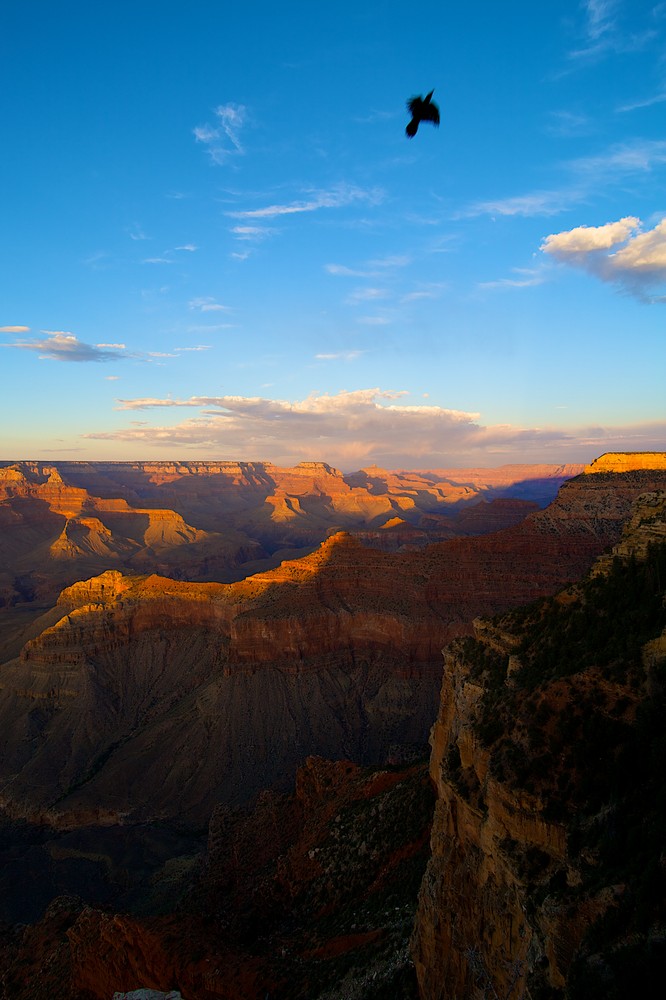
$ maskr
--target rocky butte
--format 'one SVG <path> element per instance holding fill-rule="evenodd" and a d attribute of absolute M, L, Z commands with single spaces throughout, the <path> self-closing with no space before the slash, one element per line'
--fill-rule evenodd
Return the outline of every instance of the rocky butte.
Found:
<path fill-rule="evenodd" d="M 666 455 L 605 457 L 562 485 L 555 501 L 500 531 L 389 550 L 365 545 L 348 530 L 336 531 L 309 551 L 240 581 L 196 582 L 110 568 L 71 585 L 6 630 L 0 697 L 6 857 L 15 865 L 15 878 L 38 869 L 42 905 L 25 919 L 35 921 L 53 896 L 74 891 L 90 905 L 104 900 L 115 916 L 70 897 L 51 903 L 40 923 L 4 935 L 5 996 L 25 1000 L 57 969 L 67 998 L 84 1000 L 134 988 L 179 989 L 187 1000 L 226 998 L 381 996 L 436 998 L 460 996 L 623 996 L 626 979 L 661 962 L 663 754 L 657 724 L 663 713 L 663 552 Z M 415 757 L 434 719 L 430 775 L 437 799 L 431 836 L 428 784 Z M 204 867 L 197 861 L 196 830 L 210 830 Z M 366 470 L 366 489 L 394 489 L 376 470 Z M 137 872 L 138 897 L 122 882 L 128 869 Z M 408 959 L 409 934 L 418 980 Z"/>

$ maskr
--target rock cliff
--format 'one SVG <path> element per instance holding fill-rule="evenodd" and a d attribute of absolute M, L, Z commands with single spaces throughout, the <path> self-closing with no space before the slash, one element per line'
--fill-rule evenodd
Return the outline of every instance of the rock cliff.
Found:
<path fill-rule="evenodd" d="M 452 997 L 619 997 L 650 994 L 663 961 L 664 880 L 663 869 L 663 739 L 660 734 L 666 684 L 666 491 L 640 496 L 621 542 L 595 565 L 587 580 L 552 599 L 492 621 L 476 621 L 474 638 L 454 642 L 446 652 L 440 711 L 432 732 L 431 776 L 438 792 L 429 861 L 422 885 L 413 945 L 422 1000 Z"/>
<path fill-rule="evenodd" d="M 666 452 L 637 452 L 615 453 L 610 452 L 600 456 L 584 469 L 584 474 L 594 474 L 606 472 L 612 472 L 619 473 L 645 469 L 658 470 L 666 470 Z"/>

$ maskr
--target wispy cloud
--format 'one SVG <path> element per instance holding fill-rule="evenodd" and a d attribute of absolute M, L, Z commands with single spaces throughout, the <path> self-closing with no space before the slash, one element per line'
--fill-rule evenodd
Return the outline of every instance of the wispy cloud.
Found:
<path fill-rule="evenodd" d="M 198 249 L 198 245 L 191 243 L 164 250 L 161 256 L 155 256 L 143 259 L 141 263 L 148 264 L 165 264 L 170 265 L 176 262 L 173 255 L 180 252 L 195 253 Z"/>
<path fill-rule="evenodd" d="M 484 282 L 479 282 L 477 287 L 482 290 L 495 290 L 519 289 L 537 286 L 541 284 L 545 281 L 545 276 L 541 271 L 533 269 L 513 268 L 513 272 L 517 276 L 514 278 L 505 278 Z"/>
<path fill-rule="evenodd" d="M 365 315 L 367 316 L 358 317 L 356 322 L 363 325 L 374 326 L 378 326 L 389 325 L 391 321 L 387 316 L 381 315 Z"/>
<path fill-rule="evenodd" d="M 134 223 L 127 231 L 130 238 L 134 241 L 145 241 L 151 238 L 144 232 L 142 228 L 138 223 Z"/>
<path fill-rule="evenodd" d="M 0 328 L 0 333 L 5 333 L 9 334 L 18 333 L 25 333 L 30 331 L 30 327 L 26 326 L 4 326 Z"/>
<path fill-rule="evenodd" d="M 362 356 L 365 352 L 358 350 L 352 350 L 333 353 L 319 353 L 315 355 L 315 359 L 327 361 L 332 360 L 342 360 L 347 362 L 355 360 Z"/>
<path fill-rule="evenodd" d="M 483 425 L 479 414 L 434 405 L 410 404 L 405 392 L 371 388 L 333 394 L 313 394 L 296 401 L 237 396 L 195 396 L 188 399 L 139 398 L 118 401 L 122 410 L 195 410 L 199 413 L 175 425 L 153 427 L 134 421 L 126 429 L 85 434 L 87 439 L 129 442 L 172 449 L 179 448 L 231 458 L 264 459 L 287 465 L 306 460 L 322 458 L 343 469 L 356 469 L 374 462 L 389 468 L 432 469 L 480 464 L 495 465 L 503 461 L 542 461 L 545 453 L 553 461 L 590 461 L 604 450 L 654 450 L 663 444 L 666 422 L 620 427 L 587 426 L 575 428 Z"/>
<path fill-rule="evenodd" d="M 501 216 L 521 216 L 525 217 L 554 215 L 562 212 L 581 200 L 583 196 L 579 190 L 570 187 L 557 190 L 536 191 L 526 194 L 476 202 L 460 212 L 456 217 L 461 218 L 472 217 L 480 215 Z"/>
<path fill-rule="evenodd" d="M 240 138 L 240 132 L 246 121 L 247 115 L 247 109 L 243 105 L 231 103 L 215 107 L 216 124 L 211 125 L 207 123 L 201 126 L 197 126 L 193 131 L 196 141 L 205 145 L 212 161 L 217 164 L 221 165 L 231 158 L 244 155 L 245 150 Z"/>
<path fill-rule="evenodd" d="M 561 262 L 586 271 L 605 281 L 613 283 L 644 301 L 657 302 L 666 302 L 666 296 L 654 294 L 654 290 L 666 283 L 666 217 L 650 230 L 643 232 L 640 218 L 626 217 L 617 221 L 595 227 L 583 226 L 547 236 L 541 245 L 540 249 Z"/>
<path fill-rule="evenodd" d="M 365 278 L 385 277 L 394 270 L 408 266 L 411 262 L 411 258 L 406 255 L 390 255 L 382 258 L 372 259 L 354 267 L 335 263 L 329 263 L 323 266 L 326 272 L 334 276 Z"/>
<path fill-rule="evenodd" d="M 666 140 L 639 140 L 616 144 L 600 154 L 577 158 L 569 162 L 567 166 L 585 186 L 586 192 L 592 184 L 619 182 L 628 177 L 648 173 L 666 163 Z"/>
<path fill-rule="evenodd" d="M 445 282 L 431 282 L 416 288 L 412 291 L 405 294 L 400 299 L 402 304 L 420 300 L 434 300 L 440 297 L 447 286 Z"/>
<path fill-rule="evenodd" d="M 195 310 L 203 312 L 224 311 L 228 311 L 229 307 L 219 303 L 212 297 L 198 297 L 189 301 L 188 306 L 191 310 Z"/>
<path fill-rule="evenodd" d="M 654 106 L 654 105 L 666 102 L 666 91 L 661 91 L 649 97 L 620 105 L 616 109 L 617 112 L 622 113 L 630 112 Z"/>
<path fill-rule="evenodd" d="M 369 287 L 364 288 L 359 288 L 355 290 L 347 297 L 346 302 L 353 305 L 370 301 L 375 301 L 386 298 L 388 294 L 387 290 L 383 288 Z"/>
<path fill-rule="evenodd" d="M 221 330 L 232 329 L 236 328 L 236 324 L 228 323 L 220 323 L 216 324 L 201 324 L 191 325 L 187 327 L 187 333 L 208 334 L 212 334 Z"/>
<path fill-rule="evenodd" d="M 378 188 L 366 189 L 343 183 L 326 190 L 315 190 L 309 193 L 309 197 L 282 204 L 275 204 L 251 210 L 233 211 L 227 213 L 230 217 L 239 218 L 273 218 L 287 215 L 314 212 L 323 209 L 331 209 L 344 207 L 357 202 L 364 202 L 378 205 L 384 196 Z"/>
<path fill-rule="evenodd" d="M 639 140 L 615 144 L 600 153 L 572 159 L 561 164 L 561 170 L 565 179 L 561 187 L 508 197 L 478 201 L 457 213 L 457 218 L 467 218 L 480 215 L 501 216 L 522 216 L 527 217 L 555 215 L 573 208 L 604 188 L 616 186 L 633 177 L 640 177 L 666 165 L 666 140 Z"/>
<path fill-rule="evenodd" d="M 277 233 L 278 229 L 262 226 L 239 225 L 232 227 L 231 232 L 237 239 L 256 242 L 263 240 Z"/>
<path fill-rule="evenodd" d="M 593 130 L 594 126 L 588 116 L 566 110 L 559 110 L 550 112 L 550 119 L 546 127 L 546 131 L 551 135 L 563 137 L 569 137 L 580 136 L 588 133 Z"/>
<path fill-rule="evenodd" d="M 623 10 L 620 0 L 582 0 L 583 21 L 580 32 L 580 44 L 569 52 L 569 59 L 572 63 L 596 60 L 612 54 L 638 51 L 656 36 L 654 29 L 650 24 L 640 30 L 631 30 L 622 23 Z"/>
<path fill-rule="evenodd" d="M 46 331 L 40 331 L 46 335 L 45 339 L 20 340 L 1 346 L 39 353 L 40 359 L 46 359 L 67 362 L 103 362 L 120 359 L 127 356 L 124 345 L 110 345 L 102 344 L 92 345 L 82 342 L 73 333 L 58 331 Z"/>

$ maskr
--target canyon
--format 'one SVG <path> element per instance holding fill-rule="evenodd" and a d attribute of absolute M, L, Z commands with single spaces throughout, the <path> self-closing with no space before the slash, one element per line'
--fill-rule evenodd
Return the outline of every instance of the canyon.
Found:
<path fill-rule="evenodd" d="M 325 463 L 303 463 L 291 469 L 258 462 L 102 463 L 74 462 L 0 462 L 0 608 L 55 597 L 65 586 L 110 568 L 136 573 L 155 573 L 183 580 L 232 582 L 316 548 L 332 531 L 354 531 L 365 543 L 389 550 L 419 546 L 459 535 L 478 534 L 518 523 L 527 512 L 552 500 L 563 481 L 582 471 L 582 466 L 507 466 L 494 470 L 441 470 L 429 473 L 389 472 L 374 466 L 346 476 Z"/>
<path fill-rule="evenodd" d="M 65 999 L 85 1000 L 140 986 L 181 990 L 184 998 L 340 996 L 417 996 L 409 939 L 421 997 L 515 995 L 561 992 L 592 922 L 615 904 L 611 887 L 582 891 L 580 904 L 542 890 L 551 884 L 586 885 L 585 860 L 569 848 L 568 792 L 555 801 L 551 785 L 583 765 L 567 758 L 547 782 L 515 769 L 520 752 L 529 760 L 531 712 L 550 720 L 540 739 L 554 741 L 553 720 L 603 696 L 604 714 L 630 724 L 645 685 L 655 688 L 661 645 L 651 636 L 649 679 L 598 683 L 593 670 L 574 682 L 557 676 L 545 692 L 520 694 L 522 634 L 539 619 L 511 609 L 575 602 L 575 584 L 591 569 L 602 580 L 619 559 L 642 556 L 663 537 L 666 455 L 605 456 L 585 468 L 476 470 L 394 474 L 372 468 L 346 477 L 320 462 L 280 472 L 261 463 L 151 464 L 7 463 L 0 468 L 4 595 L 0 676 L 2 855 L 17 877 L 31 868 L 42 876 L 27 931 L 3 930 L 7 997 L 38 996 L 45 965 L 60 970 Z M 6 920 L 25 902 L 9 891 Z M 92 942 L 107 941 L 102 971 Z M 123 882 L 131 869 L 140 873 L 134 893 Z M 430 781 L 426 777 L 427 740 L 432 721 Z M 544 892 L 533 915 L 533 886 Z M 514 696 L 510 714 L 499 693 Z"/>

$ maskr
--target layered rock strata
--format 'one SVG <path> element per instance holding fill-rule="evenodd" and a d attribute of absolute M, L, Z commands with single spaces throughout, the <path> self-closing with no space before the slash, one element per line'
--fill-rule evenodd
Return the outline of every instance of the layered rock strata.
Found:
<path fill-rule="evenodd" d="M 666 681 L 666 491 L 640 496 L 620 544 L 596 563 L 587 581 L 532 609 L 497 620 L 475 622 L 475 640 L 458 640 L 447 649 L 439 715 L 432 731 L 431 775 L 437 791 L 430 860 L 422 885 L 413 944 L 422 1000 L 487 996 L 605 997 L 648 994 L 663 962 L 664 879 L 661 852 L 663 833 L 663 740 L 660 736 Z"/>
<path fill-rule="evenodd" d="M 455 536 L 495 530 L 518 522 L 531 507 L 495 503 L 497 496 L 536 499 L 542 506 L 553 498 L 561 482 L 581 470 L 583 466 L 507 467 L 503 470 L 462 470 L 441 473 L 391 473 L 376 467 L 346 476 L 325 463 L 305 462 L 292 469 L 259 462 L 101 463 L 73 462 L 0 462 L 0 608 L 53 597 L 66 585 L 108 569 L 155 573 L 186 580 L 231 582 L 318 546 L 332 531 L 345 530 L 361 533 L 366 543 L 388 550 L 418 547 Z M 488 501 L 477 517 L 457 525 L 458 517 L 481 499 Z"/>
<path fill-rule="evenodd" d="M 469 632 L 471 619 L 531 601 L 580 576 L 598 553 L 618 538 L 636 494 L 665 479 L 666 473 L 643 471 L 580 477 L 563 485 L 558 500 L 511 529 L 481 537 L 455 540 L 410 553 L 386 553 L 365 548 L 345 532 L 333 536 L 311 555 L 234 584 L 187 584 L 153 576 L 128 578 L 114 570 L 65 590 L 56 608 L 48 611 L 18 655 L 0 668 L 0 716 L 3 745 L 1 801 L 11 815 L 45 819 L 56 824 L 180 817 L 196 824 L 206 820 L 215 801 L 240 801 L 271 785 L 288 786 L 299 763 L 310 753 L 370 762 L 383 760 L 392 746 L 424 742 L 435 711 L 441 669 L 440 648 L 453 637 Z"/>

